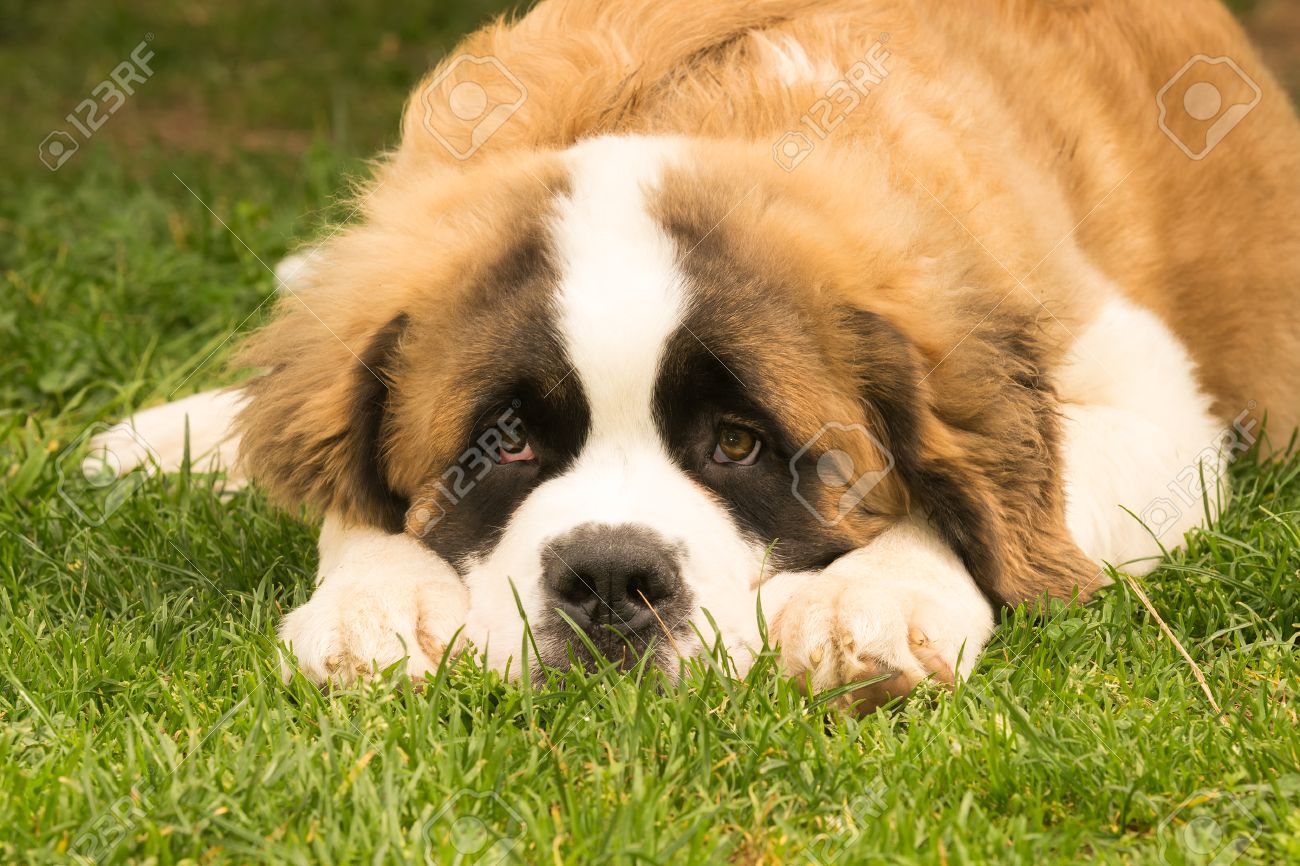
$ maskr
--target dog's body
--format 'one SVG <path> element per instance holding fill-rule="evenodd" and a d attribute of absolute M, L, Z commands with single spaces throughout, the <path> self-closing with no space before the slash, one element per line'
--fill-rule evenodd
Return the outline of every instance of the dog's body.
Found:
<path fill-rule="evenodd" d="M 759 595 L 788 670 L 826 688 L 886 671 L 896 674 L 858 697 L 875 704 L 930 676 L 966 674 L 993 627 L 992 605 L 1087 596 L 1105 581 L 1102 562 L 1142 571 L 1216 505 L 1215 481 L 1263 416 L 1282 445 L 1300 420 L 1300 136 L 1290 105 L 1226 11 L 1211 0 L 680 2 L 549 0 L 519 22 L 476 33 L 414 93 L 400 145 L 362 198 L 364 219 L 310 253 L 277 320 L 252 340 L 243 358 L 270 371 L 247 384 L 239 424 L 245 468 L 271 491 L 325 512 L 320 589 L 285 622 L 284 636 L 312 680 L 344 679 L 406 657 L 412 674 L 432 668 L 459 628 L 496 666 L 519 674 L 526 614 L 543 661 L 564 664 L 574 621 L 608 654 L 625 645 L 667 661 L 699 651 L 715 625 L 740 665 L 759 640 Z M 1264 95 L 1234 127 L 1195 138 L 1192 120 L 1156 116 L 1161 87 L 1195 56 L 1230 57 Z M 1164 508 L 1154 535 L 1137 520 Z"/>

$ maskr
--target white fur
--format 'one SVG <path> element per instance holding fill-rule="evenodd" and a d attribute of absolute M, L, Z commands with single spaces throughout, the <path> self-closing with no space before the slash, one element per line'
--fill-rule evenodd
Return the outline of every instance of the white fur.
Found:
<path fill-rule="evenodd" d="M 102 472 L 105 468 L 120 475 L 142 466 L 147 473 L 159 470 L 169 474 L 179 471 L 184 458 L 187 432 L 192 465 L 199 470 L 225 470 L 227 474 L 227 490 L 243 487 L 245 477 L 237 464 L 238 438 L 231 432 L 230 424 L 245 399 L 241 391 L 232 389 L 202 392 L 173 402 L 141 411 L 91 439 L 89 453 L 83 462 L 83 472 Z"/>
<path fill-rule="evenodd" d="M 1211 414 L 1210 401 L 1196 383 L 1193 362 L 1183 346 L 1156 316 L 1115 295 L 1081 334 L 1057 376 L 1058 393 L 1064 404 L 1065 462 L 1068 525 L 1078 545 L 1091 558 L 1142 575 L 1155 567 L 1163 545 L 1176 547 L 1185 532 L 1202 523 L 1206 516 L 1198 490 L 1203 470 L 1212 517 L 1219 500 L 1216 484 L 1224 472 L 1225 456 L 1219 449 L 1223 425 Z M 1134 516 L 1150 521 L 1173 506 L 1175 487 L 1184 489 L 1168 519 L 1151 528 L 1158 538 Z"/>
<path fill-rule="evenodd" d="M 677 269 L 675 245 L 646 210 L 646 192 L 656 184 L 662 167 L 680 151 L 674 140 L 631 138 L 599 138 L 571 149 L 572 195 L 563 201 L 552 231 L 563 279 L 557 301 L 566 352 L 583 385 L 592 413 L 592 428 L 597 436 L 656 440 L 649 402 L 664 344 L 680 324 L 684 302 L 682 276 Z"/>
<path fill-rule="evenodd" d="M 444 653 L 465 620 L 469 595 L 453 569 L 419 542 L 405 535 L 390 535 L 376 529 L 346 525 L 335 516 L 327 516 L 320 538 L 321 565 L 317 589 L 307 603 L 287 615 L 279 635 L 296 657 L 299 669 L 313 682 L 347 683 L 406 658 L 406 673 L 416 677 L 436 670 Z M 282 656 L 282 674 L 288 680 L 293 670 Z"/>
<path fill-rule="evenodd" d="M 319 251 L 315 248 L 309 248 L 304 251 L 287 256 L 279 261 L 275 266 L 274 271 L 277 283 L 277 288 L 280 292 L 292 294 L 303 290 L 308 286 L 313 270 L 319 263 Z"/>

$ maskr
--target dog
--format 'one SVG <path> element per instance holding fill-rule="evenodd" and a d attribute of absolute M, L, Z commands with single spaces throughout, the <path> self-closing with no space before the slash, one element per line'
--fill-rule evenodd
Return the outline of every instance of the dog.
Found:
<path fill-rule="evenodd" d="M 905 695 L 926 677 L 949 683 L 969 675 L 1002 606 L 1089 600 L 1117 566 L 1137 576 L 1221 505 L 1224 468 L 1269 425 L 1264 455 L 1280 450 L 1300 421 L 1300 136 L 1293 109 L 1228 12 L 1215 0 L 717 0 L 545 0 L 517 22 L 497 21 L 467 39 L 414 90 L 403 116 L 401 141 L 357 198 L 359 217 L 292 262 L 276 317 L 245 343 L 237 363 L 260 371 L 238 389 L 147 412 L 132 423 L 176 462 L 184 416 L 222 462 L 292 507 L 306 504 L 324 516 L 316 594 L 284 620 L 281 636 L 311 682 L 348 683 L 401 661 L 417 677 L 468 645 L 513 679 L 606 656 L 627 666 L 646 660 L 673 675 L 680 660 L 723 646 L 742 674 L 767 636 L 789 674 L 819 690 L 864 682 L 850 697 L 866 709 Z"/>

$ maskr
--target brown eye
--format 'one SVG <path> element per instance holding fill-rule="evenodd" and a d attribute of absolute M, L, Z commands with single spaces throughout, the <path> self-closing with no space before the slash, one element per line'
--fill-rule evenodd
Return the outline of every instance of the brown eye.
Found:
<path fill-rule="evenodd" d="M 756 460 L 762 444 L 752 431 L 735 425 L 723 425 L 719 430 L 717 443 L 713 457 L 716 462 L 725 464 L 752 465 Z"/>
<path fill-rule="evenodd" d="M 512 430 L 502 437 L 498 458 L 499 463 L 511 463 L 536 459 L 533 450 L 529 442 L 527 430 L 521 423 L 517 423 Z"/>

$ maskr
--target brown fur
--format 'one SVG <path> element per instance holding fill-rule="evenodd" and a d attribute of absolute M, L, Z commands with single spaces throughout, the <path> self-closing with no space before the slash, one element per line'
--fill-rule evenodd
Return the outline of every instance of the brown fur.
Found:
<path fill-rule="evenodd" d="M 357 359 L 387 324 L 411 310 L 428 346 L 453 325 L 468 270 L 503 253 L 563 179 L 551 152 L 598 133 L 657 133 L 693 136 L 693 171 L 671 182 L 662 205 L 666 221 L 718 223 L 719 243 L 821 312 L 809 318 L 830 372 L 822 381 L 785 367 L 773 340 L 750 347 L 788 386 L 776 399 L 802 429 L 832 418 L 863 418 L 896 454 L 903 487 L 883 486 L 875 496 L 882 514 L 919 499 L 990 595 L 1011 602 L 1090 587 L 1095 573 L 1065 530 L 1051 370 L 1099 302 L 1095 268 L 1168 324 L 1195 357 L 1201 381 L 1225 422 L 1252 401 L 1269 414 L 1274 443 L 1284 443 L 1300 421 L 1300 132 L 1285 95 L 1217 0 L 802 0 L 721 1 L 549 0 L 516 24 L 499 23 L 469 37 L 456 52 L 495 57 L 528 87 L 528 99 L 470 161 L 457 162 L 425 129 L 429 121 L 454 141 L 470 141 L 444 98 L 457 79 L 436 69 L 407 104 L 402 141 L 366 193 L 364 221 L 328 243 L 306 304 L 287 300 L 278 321 L 252 341 L 245 360 L 273 371 L 252 386 L 254 400 L 240 420 L 251 471 L 281 495 L 372 521 L 390 517 L 372 486 L 357 480 Z M 1188 160 L 1157 127 L 1155 93 L 1193 54 L 1233 56 L 1265 90 L 1264 102 L 1203 163 Z M 772 164 L 771 147 L 825 91 L 825 84 L 780 85 L 772 78 L 771 40 L 789 35 L 814 59 L 847 70 L 882 31 L 889 34 L 891 76 L 791 175 Z M 461 445 L 468 410 L 452 364 L 433 365 L 396 395 L 404 412 L 389 417 L 380 477 L 399 500 Z M 842 307 L 884 322 L 854 351 Z M 847 530 L 865 539 L 877 523 L 859 521 Z"/>

